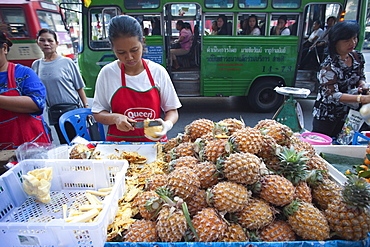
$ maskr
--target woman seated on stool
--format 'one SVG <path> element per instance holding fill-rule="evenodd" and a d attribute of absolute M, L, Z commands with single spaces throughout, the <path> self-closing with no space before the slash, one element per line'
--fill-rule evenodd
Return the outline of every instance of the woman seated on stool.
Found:
<path fill-rule="evenodd" d="M 179 36 L 180 37 L 173 42 L 175 43 L 179 43 L 181 46 L 181 48 L 174 49 L 170 49 L 170 53 L 172 62 L 173 69 L 179 69 L 180 67 L 176 56 L 179 56 L 184 55 L 189 53 L 192 43 L 192 37 L 193 37 L 192 33 L 190 29 L 185 28 L 185 24 L 182 20 L 178 20 L 176 24 L 176 29 L 180 31 Z"/>

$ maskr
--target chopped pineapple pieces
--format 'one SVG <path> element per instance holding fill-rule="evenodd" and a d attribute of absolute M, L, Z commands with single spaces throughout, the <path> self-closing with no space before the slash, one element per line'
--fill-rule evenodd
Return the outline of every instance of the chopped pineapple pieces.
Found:
<path fill-rule="evenodd" d="M 26 175 L 21 175 L 24 180 L 23 184 L 23 188 L 26 193 L 31 196 L 35 196 L 39 201 L 43 203 L 47 203 L 51 201 L 50 193 L 50 189 L 51 185 L 50 181 L 52 180 L 52 168 L 50 167 L 45 167 L 47 168 L 42 168 L 33 170 L 28 172 Z"/>

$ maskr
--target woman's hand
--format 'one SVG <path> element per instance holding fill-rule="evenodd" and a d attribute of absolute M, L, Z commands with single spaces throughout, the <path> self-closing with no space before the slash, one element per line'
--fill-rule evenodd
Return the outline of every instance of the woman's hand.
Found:
<path fill-rule="evenodd" d="M 118 130 L 123 131 L 125 132 L 134 130 L 134 128 L 131 123 L 137 122 L 135 120 L 131 119 L 126 116 L 122 114 L 115 113 L 115 117 L 114 122 Z"/>

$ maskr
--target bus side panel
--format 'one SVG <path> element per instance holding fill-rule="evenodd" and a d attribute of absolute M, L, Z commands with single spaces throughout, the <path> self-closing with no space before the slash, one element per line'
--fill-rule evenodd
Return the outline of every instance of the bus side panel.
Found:
<path fill-rule="evenodd" d="M 287 86 L 293 86 L 297 60 L 297 51 L 298 37 L 294 36 L 280 37 L 258 37 L 248 38 L 248 36 L 240 37 L 225 37 L 205 36 L 203 39 L 203 48 L 201 58 L 202 84 L 202 90 L 201 94 L 205 96 L 238 96 L 247 95 L 253 79 L 263 76 L 274 76 L 283 78 Z"/>
<path fill-rule="evenodd" d="M 85 90 L 87 97 L 93 97 L 94 95 L 96 79 L 102 67 L 107 64 L 115 60 L 116 58 L 114 54 L 110 51 L 92 51 L 86 48 L 83 52 L 78 55 L 78 61 L 90 61 L 90 63 L 78 63 L 79 67 L 80 67 L 80 71 L 84 71 L 82 75 L 86 85 Z"/>

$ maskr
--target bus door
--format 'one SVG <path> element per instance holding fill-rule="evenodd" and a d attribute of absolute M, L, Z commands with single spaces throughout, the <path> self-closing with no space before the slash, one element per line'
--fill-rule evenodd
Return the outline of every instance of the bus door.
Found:
<path fill-rule="evenodd" d="M 324 58 L 328 55 L 326 45 L 318 46 L 314 49 L 308 49 L 313 44 L 308 40 L 313 30 L 313 23 L 318 20 L 321 25 L 322 33 L 324 33 L 327 28 L 327 22 L 329 17 L 334 17 L 337 22 L 343 10 L 343 6 L 336 3 L 331 4 L 325 3 L 322 4 L 316 3 L 306 5 L 303 14 L 303 19 L 300 23 L 299 28 L 299 37 L 300 37 L 298 54 L 297 67 L 298 67 L 295 84 L 296 87 L 307 88 L 316 93 L 318 84 L 317 81 L 317 74 L 320 65 Z"/>
<path fill-rule="evenodd" d="M 169 3 L 164 6 L 164 36 L 166 51 L 166 65 L 167 69 L 170 73 L 174 85 L 179 96 L 200 96 L 200 55 L 202 39 L 202 31 L 203 27 L 201 24 L 201 16 L 202 10 L 200 5 L 196 3 L 191 3 L 185 2 L 183 3 Z M 172 70 L 171 45 L 175 40 L 179 38 L 179 30 L 176 29 L 176 23 L 181 20 L 190 29 L 193 35 L 193 39 L 191 41 L 191 47 L 188 54 L 176 56 L 180 66 L 180 70 Z"/>

